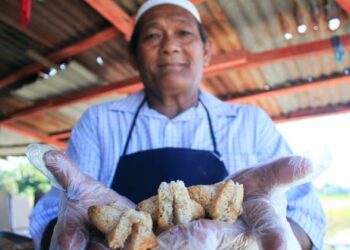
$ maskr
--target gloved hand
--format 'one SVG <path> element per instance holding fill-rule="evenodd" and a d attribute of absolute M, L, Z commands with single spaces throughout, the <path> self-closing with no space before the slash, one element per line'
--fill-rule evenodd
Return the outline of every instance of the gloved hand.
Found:
<path fill-rule="evenodd" d="M 108 249 L 103 242 L 98 236 L 91 237 L 90 226 L 87 213 L 89 207 L 98 204 L 105 204 L 114 201 L 119 201 L 121 207 L 130 207 L 134 208 L 136 205 L 126 198 L 120 195 L 87 175 L 83 174 L 64 153 L 46 145 L 36 144 L 31 144 L 27 150 L 27 155 L 32 164 L 41 170 L 50 180 L 53 185 L 61 190 L 61 197 L 59 207 L 58 221 L 55 227 L 51 242 L 50 249 L 70 249 L 74 250 L 93 249 Z"/>
<path fill-rule="evenodd" d="M 255 236 L 260 249 L 268 249 L 275 250 L 283 249 L 294 250 L 301 249 L 300 245 L 295 236 L 286 218 L 286 213 L 287 201 L 284 193 L 291 187 L 307 182 L 314 178 L 318 173 L 311 161 L 302 157 L 294 156 L 292 157 L 285 157 L 257 167 L 246 169 L 232 176 L 231 179 L 236 182 L 243 184 L 244 188 L 243 214 L 242 216 Z"/>
<path fill-rule="evenodd" d="M 318 173 L 314 168 L 312 162 L 305 158 L 293 156 L 294 157 L 285 157 L 259 166 L 245 169 L 228 178 L 243 185 L 244 189 L 243 214 L 235 223 L 226 223 L 214 221 L 203 220 L 195 221 L 186 226 L 176 226 L 165 232 L 158 237 L 159 249 L 254 249 L 277 250 L 283 249 L 294 250 L 300 249 L 300 245 L 295 237 L 291 228 L 286 218 L 286 209 L 287 203 L 285 195 L 285 191 L 289 188 L 296 185 L 307 182 L 314 178 Z"/>

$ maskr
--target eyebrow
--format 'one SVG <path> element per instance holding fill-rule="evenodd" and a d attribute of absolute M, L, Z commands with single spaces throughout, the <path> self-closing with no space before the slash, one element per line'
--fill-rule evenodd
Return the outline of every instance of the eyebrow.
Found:
<path fill-rule="evenodd" d="M 176 17 L 172 18 L 175 22 L 182 23 L 186 24 L 191 23 L 189 18 L 179 17 Z M 143 29 L 145 29 L 149 28 L 153 26 L 156 26 L 158 22 L 156 20 L 152 20 L 143 25 Z"/>

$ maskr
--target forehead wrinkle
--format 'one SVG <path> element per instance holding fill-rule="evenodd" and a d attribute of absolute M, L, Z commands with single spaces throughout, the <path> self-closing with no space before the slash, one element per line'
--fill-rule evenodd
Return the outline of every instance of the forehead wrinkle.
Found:
<path fill-rule="evenodd" d="M 168 22 L 169 20 L 173 21 L 177 23 L 184 24 L 191 24 L 192 19 L 188 17 L 179 16 L 175 16 L 173 17 L 165 17 L 167 18 L 161 17 L 155 18 L 143 24 L 143 28 L 141 29 L 146 29 L 154 27 L 160 24 L 161 23 Z"/>

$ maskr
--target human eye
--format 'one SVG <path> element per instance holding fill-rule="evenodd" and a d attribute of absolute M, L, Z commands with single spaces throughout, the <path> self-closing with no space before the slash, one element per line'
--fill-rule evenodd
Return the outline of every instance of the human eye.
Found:
<path fill-rule="evenodd" d="M 179 31 L 179 35 L 183 37 L 189 36 L 193 34 L 192 33 L 190 30 L 183 29 Z"/>
<path fill-rule="evenodd" d="M 145 34 L 143 38 L 145 41 L 154 41 L 160 38 L 160 34 L 156 32 L 150 32 L 146 34 Z"/>

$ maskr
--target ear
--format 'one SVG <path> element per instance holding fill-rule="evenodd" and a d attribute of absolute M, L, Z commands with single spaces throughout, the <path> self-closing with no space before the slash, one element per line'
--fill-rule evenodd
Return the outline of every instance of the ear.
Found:
<path fill-rule="evenodd" d="M 204 45 L 203 49 L 204 57 L 204 65 L 205 67 L 209 65 L 211 60 L 212 54 L 212 41 L 213 40 L 209 39 L 208 40 Z"/>
<path fill-rule="evenodd" d="M 132 67 L 136 70 L 138 70 L 138 67 L 136 62 L 137 60 L 136 56 L 129 51 L 128 54 L 129 63 L 130 63 Z"/>

